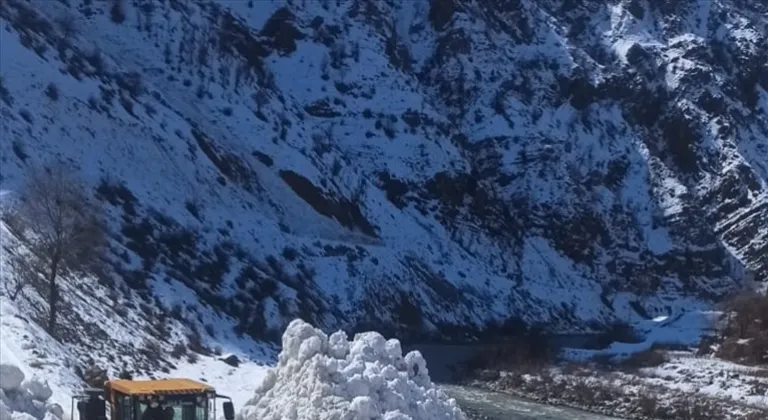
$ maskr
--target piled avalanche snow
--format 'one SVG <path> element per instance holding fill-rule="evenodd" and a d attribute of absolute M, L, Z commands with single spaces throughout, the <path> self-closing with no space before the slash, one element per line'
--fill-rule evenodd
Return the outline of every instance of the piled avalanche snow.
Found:
<path fill-rule="evenodd" d="M 359 334 L 350 342 L 342 330 L 329 336 L 300 320 L 293 320 L 287 328 L 282 339 L 282 349 L 277 366 L 269 372 L 253 398 L 242 409 L 238 420 L 368 420 L 372 419 L 391 420 L 464 420 L 464 415 L 453 400 L 449 398 L 430 381 L 424 358 L 416 350 L 403 356 L 399 340 L 387 340 L 375 331 Z"/>
<path fill-rule="evenodd" d="M 0 364 L 0 420 L 61 420 L 63 415 L 63 409 L 57 404 L 46 401 L 52 396 L 52 391 L 46 382 L 37 378 L 32 378 L 25 380 L 25 375 L 17 366 L 9 364 Z"/>

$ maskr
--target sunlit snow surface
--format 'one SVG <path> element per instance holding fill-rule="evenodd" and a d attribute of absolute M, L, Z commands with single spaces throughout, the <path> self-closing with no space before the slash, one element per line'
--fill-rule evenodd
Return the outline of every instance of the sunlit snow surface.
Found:
<path fill-rule="evenodd" d="M 691 311 L 682 313 L 674 317 L 663 316 L 637 323 L 636 330 L 643 338 L 637 343 L 614 343 L 605 349 L 599 350 L 565 349 L 564 358 L 572 360 L 588 360 L 598 356 L 608 356 L 618 359 L 625 358 L 637 353 L 651 349 L 653 345 L 696 346 L 703 335 L 709 333 L 720 313 L 712 311 Z"/>
<path fill-rule="evenodd" d="M 277 366 L 268 373 L 263 383 L 256 391 L 256 395 L 242 410 L 239 420 L 324 420 L 339 419 L 360 420 L 376 418 L 387 420 L 461 420 L 466 419 L 454 400 L 449 398 L 431 382 L 424 358 L 416 350 L 403 356 L 400 342 L 394 339 L 386 340 L 381 334 L 370 332 L 358 334 L 350 342 L 345 333 L 340 331 L 329 336 L 301 320 L 295 320 L 290 323 L 283 336 L 283 347 Z"/>

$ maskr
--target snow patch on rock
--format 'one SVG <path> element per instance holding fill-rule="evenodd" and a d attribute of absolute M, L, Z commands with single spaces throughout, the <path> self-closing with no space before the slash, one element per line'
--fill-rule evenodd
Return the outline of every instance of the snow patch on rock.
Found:
<path fill-rule="evenodd" d="M 26 390 L 33 400 L 38 401 L 46 401 L 51 397 L 53 393 L 47 382 L 39 378 L 32 377 L 32 379 L 24 381 L 21 385 L 22 389 Z"/>
<path fill-rule="evenodd" d="M 22 383 L 24 379 L 24 375 L 22 371 L 16 366 L 8 364 L 0 364 L 0 388 L 4 391 L 10 391 L 19 388 Z"/>
<path fill-rule="evenodd" d="M 25 374 L 15 365 L 3 363 L 0 367 L 0 420 L 62 420 L 63 410 L 60 405 L 46 401 L 52 396 L 52 391 L 46 381 L 36 377 L 25 380 Z"/>
<path fill-rule="evenodd" d="M 351 342 L 342 330 L 328 336 L 302 320 L 294 320 L 288 326 L 282 338 L 282 347 L 277 366 L 268 373 L 255 395 L 242 409 L 237 420 L 301 420 L 305 419 L 328 420 L 368 420 L 374 418 L 388 420 L 466 420 L 456 403 L 431 382 L 425 360 L 417 350 L 403 356 L 400 342 L 394 339 L 386 340 L 379 332 L 358 333 Z"/>

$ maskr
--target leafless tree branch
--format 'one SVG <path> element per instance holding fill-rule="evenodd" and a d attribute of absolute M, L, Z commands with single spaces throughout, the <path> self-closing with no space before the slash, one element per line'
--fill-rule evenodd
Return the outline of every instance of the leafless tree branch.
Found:
<path fill-rule="evenodd" d="M 20 201 L 8 224 L 18 233 L 29 253 L 24 262 L 17 261 L 16 265 L 28 279 L 35 279 L 34 271 L 46 279 L 49 314 L 46 327 L 51 334 L 55 336 L 60 289 L 59 282 L 62 275 L 91 273 L 101 260 L 106 247 L 107 240 L 104 210 L 86 193 L 87 189 L 72 169 L 65 165 L 57 163 L 48 167 L 34 168 L 30 171 L 20 192 Z"/>

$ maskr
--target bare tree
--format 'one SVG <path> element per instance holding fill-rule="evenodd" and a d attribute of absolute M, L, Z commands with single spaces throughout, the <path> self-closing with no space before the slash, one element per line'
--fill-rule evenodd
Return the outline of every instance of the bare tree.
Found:
<path fill-rule="evenodd" d="M 43 295 L 47 295 L 49 309 L 46 327 L 49 333 L 54 336 L 57 322 L 58 308 L 60 301 L 60 280 L 65 275 L 93 273 L 105 250 L 107 237 L 104 220 L 104 211 L 86 192 L 85 187 L 70 168 L 60 163 L 44 168 L 35 168 L 31 170 L 19 195 L 20 200 L 17 209 L 10 221 L 13 229 L 20 234 L 20 238 L 28 251 L 26 265 L 44 279 Z"/>
<path fill-rule="evenodd" d="M 735 336 L 738 338 L 748 338 L 752 335 L 761 334 L 768 330 L 768 297 L 752 291 L 743 291 L 736 294 L 726 301 L 723 306 L 727 314 L 726 329 L 725 334 Z"/>
<path fill-rule="evenodd" d="M 324 55 L 321 60 L 320 66 L 321 72 L 321 78 L 326 81 L 329 80 L 330 76 L 330 62 L 328 56 L 329 55 Z"/>
<path fill-rule="evenodd" d="M 0 281 L 2 288 L 0 294 L 5 295 L 14 302 L 22 292 L 24 288 L 29 284 L 26 278 L 22 273 L 26 273 L 24 264 L 19 264 L 18 251 L 3 237 L 4 233 L 0 232 L 0 237 L 2 245 L 2 249 L 0 249 L 0 257 L 13 269 L 8 273 L 0 277 Z M 13 235 L 19 234 L 13 230 L 12 220 L 15 218 L 15 209 L 8 203 L 8 199 L 3 196 L 0 200 L 0 218 L 10 230 L 10 234 Z"/>
<path fill-rule="evenodd" d="M 5 249 L 3 253 L 7 256 L 6 261 L 12 269 L 10 273 L 6 275 L 2 282 L 2 294 L 6 295 L 11 301 L 15 301 L 23 292 L 26 287 L 33 283 L 34 279 L 34 272 L 29 268 L 28 260 L 18 253 L 11 253 L 9 249 Z"/>
<path fill-rule="evenodd" d="M 269 104 L 270 99 L 266 89 L 260 88 L 252 96 L 252 97 L 257 106 L 257 113 L 261 113 L 264 106 Z"/>
<path fill-rule="evenodd" d="M 57 23 L 62 35 L 61 42 L 64 48 L 68 47 L 70 40 L 78 35 L 79 31 L 77 26 L 77 22 L 74 15 L 69 14 L 65 14 L 60 16 L 56 19 L 56 23 Z"/>
<path fill-rule="evenodd" d="M 11 301 L 15 301 L 17 298 L 23 291 L 27 284 L 21 279 L 16 279 L 6 278 L 3 282 L 3 292 Z"/>

